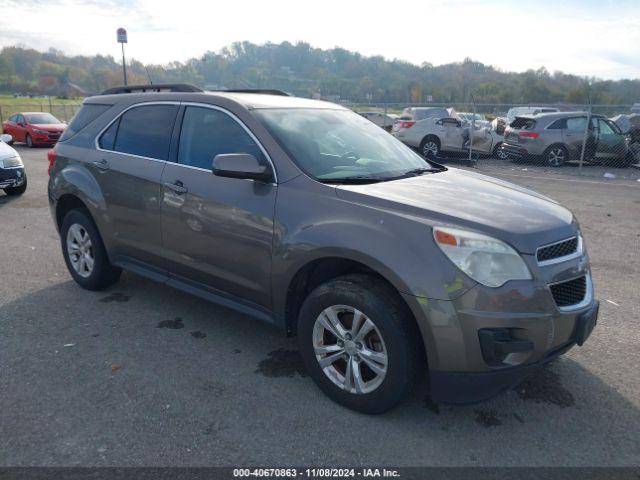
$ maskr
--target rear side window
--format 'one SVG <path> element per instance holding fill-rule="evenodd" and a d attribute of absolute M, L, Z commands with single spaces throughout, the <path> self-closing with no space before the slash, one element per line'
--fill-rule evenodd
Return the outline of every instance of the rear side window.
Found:
<path fill-rule="evenodd" d="M 218 110 L 200 107 L 186 107 L 183 118 L 178 153 L 178 163 L 210 170 L 215 155 L 230 153 L 243 153 L 252 154 L 262 162 L 265 161 L 262 152 L 258 146 L 240 124 L 228 115 Z"/>
<path fill-rule="evenodd" d="M 510 125 L 510 127 L 515 129 L 530 130 L 534 129 L 536 124 L 535 120 L 525 117 L 516 117 Z"/>
<path fill-rule="evenodd" d="M 568 130 L 577 131 L 584 131 L 587 125 L 587 121 L 586 117 L 576 117 L 572 118 L 568 118 L 566 121 L 567 127 Z"/>
<path fill-rule="evenodd" d="M 103 133 L 99 140 L 101 148 L 150 158 L 164 160 L 168 159 L 168 154 L 172 132 L 178 107 L 177 105 L 147 105 L 133 108 L 127 111 Z"/>
<path fill-rule="evenodd" d="M 112 107 L 112 105 L 96 104 L 84 104 L 78 112 L 74 116 L 58 141 L 64 141 L 73 136 L 106 111 Z"/>
<path fill-rule="evenodd" d="M 546 128 L 551 130 L 556 129 L 563 129 L 567 128 L 566 126 L 567 122 L 566 119 L 560 119 L 551 123 L 551 124 Z"/>

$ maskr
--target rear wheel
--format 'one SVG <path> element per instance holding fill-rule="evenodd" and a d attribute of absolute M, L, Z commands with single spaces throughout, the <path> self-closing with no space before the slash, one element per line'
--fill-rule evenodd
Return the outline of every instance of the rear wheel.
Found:
<path fill-rule="evenodd" d="M 33 141 L 31 136 L 28 134 L 26 134 L 25 138 L 25 142 L 27 146 L 27 147 L 32 148 L 34 147 Z"/>
<path fill-rule="evenodd" d="M 305 301 L 300 312 L 298 324 L 298 338 L 302 357 L 311 376 L 323 392 L 335 401 L 349 408 L 371 414 L 383 412 L 392 408 L 402 401 L 411 390 L 424 366 L 421 343 L 417 339 L 419 335 L 415 321 L 396 293 L 384 283 L 368 275 L 347 275 L 330 281 L 316 288 Z"/>
<path fill-rule="evenodd" d="M 63 255 L 68 269 L 75 281 L 83 288 L 90 290 L 101 290 L 111 285 L 117 281 L 121 273 L 121 269 L 113 266 L 109 262 L 105 248 L 99 233 L 88 213 L 84 210 L 76 209 L 68 212 L 65 216 L 60 230 Z"/>
<path fill-rule="evenodd" d="M 560 145 L 553 145 L 546 150 L 544 155 L 545 161 L 549 166 L 554 167 L 560 167 L 564 165 L 568 159 L 568 151 L 564 146 Z"/>
<path fill-rule="evenodd" d="M 440 142 L 438 138 L 433 136 L 427 136 L 422 140 L 420 147 L 420 152 L 425 158 L 429 158 L 433 159 L 438 157 L 440 152 Z"/>

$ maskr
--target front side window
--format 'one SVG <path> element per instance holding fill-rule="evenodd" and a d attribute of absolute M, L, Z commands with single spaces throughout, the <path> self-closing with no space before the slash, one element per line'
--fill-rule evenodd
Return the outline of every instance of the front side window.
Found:
<path fill-rule="evenodd" d="M 366 180 L 380 181 L 391 180 L 418 170 L 438 171 L 437 169 L 408 147 L 375 125 L 351 111 L 345 110 L 299 108 L 301 109 L 263 109 L 253 110 L 256 116 L 270 132 L 276 140 L 302 170 L 317 180 L 326 182 Z"/>
<path fill-rule="evenodd" d="M 603 135 L 613 135 L 616 133 L 609 124 L 608 122 L 602 119 L 599 119 L 598 122 L 599 133 Z"/>
<path fill-rule="evenodd" d="M 162 160 L 167 160 L 172 132 L 178 107 L 177 105 L 146 105 L 133 108 L 125 112 L 102 136 L 99 142 L 102 148 L 144 157 Z M 118 123 L 117 132 L 111 129 Z"/>
<path fill-rule="evenodd" d="M 178 163 L 185 165 L 211 170 L 214 156 L 219 154 L 238 153 L 244 153 L 253 155 L 262 162 L 266 161 L 259 147 L 239 123 L 227 114 L 218 110 L 202 107 L 194 107 L 190 106 L 185 109 L 181 130 L 178 154 Z"/>

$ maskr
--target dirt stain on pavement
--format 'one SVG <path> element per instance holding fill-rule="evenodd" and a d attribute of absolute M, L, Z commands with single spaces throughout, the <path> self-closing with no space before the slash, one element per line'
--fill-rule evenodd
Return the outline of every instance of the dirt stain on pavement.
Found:
<path fill-rule="evenodd" d="M 495 410 L 475 410 L 476 416 L 475 421 L 479 424 L 486 428 L 498 426 L 502 424 L 502 423 L 498 418 Z"/>
<path fill-rule="evenodd" d="M 100 299 L 100 302 L 105 303 L 117 302 L 120 303 L 126 302 L 130 300 L 131 296 L 122 294 L 123 293 L 113 293 L 109 295 Z"/>
<path fill-rule="evenodd" d="M 161 321 L 158 323 L 156 328 L 180 329 L 184 328 L 184 325 L 181 318 L 177 317 L 173 320 L 167 320 Z"/>
<path fill-rule="evenodd" d="M 559 375 L 548 368 L 542 368 L 530 376 L 517 386 L 514 389 L 522 400 L 554 404 L 564 408 L 569 407 L 574 405 L 575 401 L 572 393 L 563 386 Z"/>
<path fill-rule="evenodd" d="M 268 377 L 292 377 L 297 374 L 303 377 L 309 376 L 298 351 L 280 348 L 269 353 L 267 358 L 259 362 L 258 366 L 254 373 L 260 373 Z"/>
<path fill-rule="evenodd" d="M 202 339 L 206 337 L 207 335 L 204 333 L 200 331 L 192 331 L 191 334 L 191 336 L 197 339 Z"/>

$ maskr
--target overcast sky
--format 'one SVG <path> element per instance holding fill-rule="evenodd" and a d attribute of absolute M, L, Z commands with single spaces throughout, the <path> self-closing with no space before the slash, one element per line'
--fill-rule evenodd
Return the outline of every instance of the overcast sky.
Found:
<path fill-rule="evenodd" d="M 510 71 L 519 71 L 544 66 L 550 71 L 560 70 L 570 73 L 616 79 L 640 77 L 640 0 L 530 0 L 526 1 L 476 0 L 389 0 L 382 1 L 330 0 L 228 0 L 220 1 L 172 0 L 0 0 L 0 46 L 22 44 L 41 50 L 53 47 L 69 54 L 110 54 L 118 58 L 120 54 L 115 31 L 121 25 L 129 31 L 128 55 L 147 63 L 165 63 L 175 60 L 183 61 L 240 40 L 256 42 L 305 41 L 319 48 L 341 47 L 364 54 L 403 59 L 418 64 L 426 61 L 436 65 L 462 60 L 467 57 Z"/>

